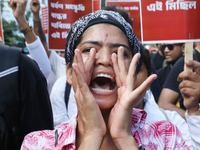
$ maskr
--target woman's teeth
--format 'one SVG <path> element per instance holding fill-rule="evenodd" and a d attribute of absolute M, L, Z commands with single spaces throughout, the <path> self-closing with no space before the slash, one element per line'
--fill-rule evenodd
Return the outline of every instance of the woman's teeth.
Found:
<path fill-rule="evenodd" d="M 100 92 L 104 92 L 108 93 L 114 91 L 112 90 L 102 89 L 96 88 L 92 88 L 93 91 Z"/>
<path fill-rule="evenodd" d="M 112 80 L 113 80 L 113 77 L 109 76 L 111 75 L 100 73 L 102 74 L 99 74 L 95 77 L 103 77 L 108 78 Z"/>
<path fill-rule="evenodd" d="M 114 80 L 112 76 L 107 74 L 101 73 L 99 75 L 98 73 L 92 81 L 91 80 L 90 87 L 91 87 L 93 91 L 99 92 L 103 92 L 108 93 L 113 91 L 115 87 L 115 85 L 116 85 Z"/>

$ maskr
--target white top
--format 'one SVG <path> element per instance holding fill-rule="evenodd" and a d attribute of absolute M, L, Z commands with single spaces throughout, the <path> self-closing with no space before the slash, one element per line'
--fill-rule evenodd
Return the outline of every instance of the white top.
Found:
<path fill-rule="evenodd" d="M 60 56 L 53 50 L 52 50 L 49 58 L 51 66 L 52 71 L 53 71 L 56 76 L 57 79 L 62 76 L 66 74 L 66 67 L 65 58 L 64 58 Z"/>
<path fill-rule="evenodd" d="M 52 90 L 53 86 L 57 79 L 56 76 L 52 70 L 51 71 L 48 77 L 47 78 L 47 82 L 49 94 L 53 91 Z"/>
<path fill-rule="evenodd" d="M 185 115 L 189 130 L 191 134 L 191 137 L 192 141 L 191 141 L 194 148 L 192 149 L 195 150 L 200 150 L 200 126 L 199 128 L 200 124 L 200 116 L 191 116 L 187 114 L 187 113 L 186 111 Z"/>
<path fill-rule="evenodd" d="M 68 109 L 67 111 L 66 105 L 64 100 L 66 81 L 66 75 L 65 75 L 56 80 L 56 81 L 52 89 L 52 91 L 50 95 L 50 98 L 53 112 L 54 126 L 55 129 L 61 124 L 65 122 L 70 122 L 77 114 L 77 108 L 76 101 L 74 97 L 74 92 L 72 88 L 70 93 L 68 105 Z"/>
<path fill-rule="evenodd" d="M 187 122 L 175 111 L 164 110 L 160 108 L 159 107 L 155 101 L 152 92 L 149 90 L 148 90 L 145 95 L 144 100 L 145 98 L 146 102 L 144 109 L 147 113 L 147 118 L 145 118 L 149 121 L 154 121 L 167 120 L 171 122 L 172 123 L 177 126 L 181 133 L 183 138 L 185 141 L 187 146 L 192 150 L 192 146 L 190 133 L 188 127 Z M 191 133 L 193 133 L 192 131 Z"/>
<path fill-rule="evenodd" d="M 66 70 L 65 59 L 57 54 L 54 50 L 52 50 L 50 55 L 49 60 L 51 65 L 51 69 L 52 69 L 50 74 L 47 79 L 49 91 L 51 92 L 49 92 L 50 94 L 55 91 L 52 90 L 55 83 L 57 79 L 66 74 Z"/>
<path fill-rule="evenodd" d="M 37 63 L 40 69 L 46 78 L 47 78 L 51 71 L 51 67 L 48 57 L 42 44 L 38 36 L 37 39 L 37 40 L 32 43 L 28 44 L 26 41 L 26 45 L 29 51 L 31 58 L 35 60 Z"/>

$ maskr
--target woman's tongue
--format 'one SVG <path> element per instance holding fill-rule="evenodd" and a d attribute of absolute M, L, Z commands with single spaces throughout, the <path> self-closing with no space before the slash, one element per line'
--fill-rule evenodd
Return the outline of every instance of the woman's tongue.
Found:
<path fill-rule="evenodd" d="M 92 81 L 91 86 L 92 88 L 97 89 L 111 90 L 111 86 L 109 82 L 103 81 L 105 82 L 101 81 Z"/>

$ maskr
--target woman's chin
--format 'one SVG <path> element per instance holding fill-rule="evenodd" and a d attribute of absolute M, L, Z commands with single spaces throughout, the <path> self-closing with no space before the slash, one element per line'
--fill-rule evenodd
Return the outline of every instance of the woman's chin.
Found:
<path fill-rule="evenodd" d="M 96 101 L 101 111 L 102 110 L 106 110 L 107 109 L 108 110 L 112 108 L 115 104 L 117 100 L 117 97 L 112 97 L 112 98 L 108 96 L 109 97 L 104 97 L 104 99 L 100 98 L 96 98 Z"/>
<path fill-rule="evenodd" d="M 117 100 L 118 95 L 117 94 L 117 88 L 115 88 L 112 90 L 108 90 L 98 89 L 90 88 L 91 92 L 95 98 L 98 105 L 101 110 L 111 109 L 115 104 Z"/>

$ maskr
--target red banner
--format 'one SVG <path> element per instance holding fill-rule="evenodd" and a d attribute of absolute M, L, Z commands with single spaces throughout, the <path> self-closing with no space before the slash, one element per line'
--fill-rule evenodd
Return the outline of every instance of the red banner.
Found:
<path fill-rule="evenodd" d="M 0 41 L 4 43 L 4 39 L 3 32 L 2 20 L 1 19 L 2 19 L 1 14 L 1 5 L 0 8 L 0 18 L 1 18 L 0 21 Z"/>
<path fill-rule="evenodd" d="M 127 1 L 106 1 L 106 6 L 108 5 L 115 4 L 118 6 L 116 7 L 122 8 L 128 11 L 130 15 L 130 16 L 133 20 L 133 29 L 135 33 L 137 38 L 141 41 L 141 29 L 140 20 L 141 22 L 140 15 L 140 5 L 139 0 L 131 0 Z"/>
<path fill-rule="evenodd" d="M 43 7 L 41 8 L 42 16 L 42 26 L 45 34 L 49 33 L 48 32 L 48 7 Z"/>
<path fill-rule="evenodd" d="M 93 0 L 93 12 L 101 9 L 101 0 Z"/>
<path fill-rule="evenodd" d="M 200 0 L 143 0 L 107 0 L 105 5 L 116 4 L 129 12 L 134 21 L 133 28 L 138 39 L 143 43 L 158 43 L 179 42 L 189 42 L 200 41 L 200 30 L 199 26 L 200 22 Z M 140 9 L 135 9 L 138 7 Z"/>
<path fill-rule="evenodd" d="M 199 41 L 200 39 L 200 27 L 199 29 L 200 21 L 200 1 L 198 0 L 145 0 L 141 0 L 142 14 L 142 35 L 143 33 L 142 39 L 143 43 L 160 43 L 164 41 L 165 42 L 187 42 L 192 41 L 190 42 Z"/>
<path fill-rule="evenodd" d="M 85 15 L 90 13 L 94 10 L 96 10 L 100 9 L 100 5 L 101 1 L 99 0 L 55 0 L 48 0 L 48 4 L 49 10 L 48 14 L 49 16 L 49 24 L 48 22 L 49 29 L 48 33 L 49 43 L 49 49 L 52 50 L 64 50 L 65 46 L 66 39 L 70 29 L 73 23 L 79 18 Z M 94 5 L 98 5 L 96 6 L 94 8 Z"/>

